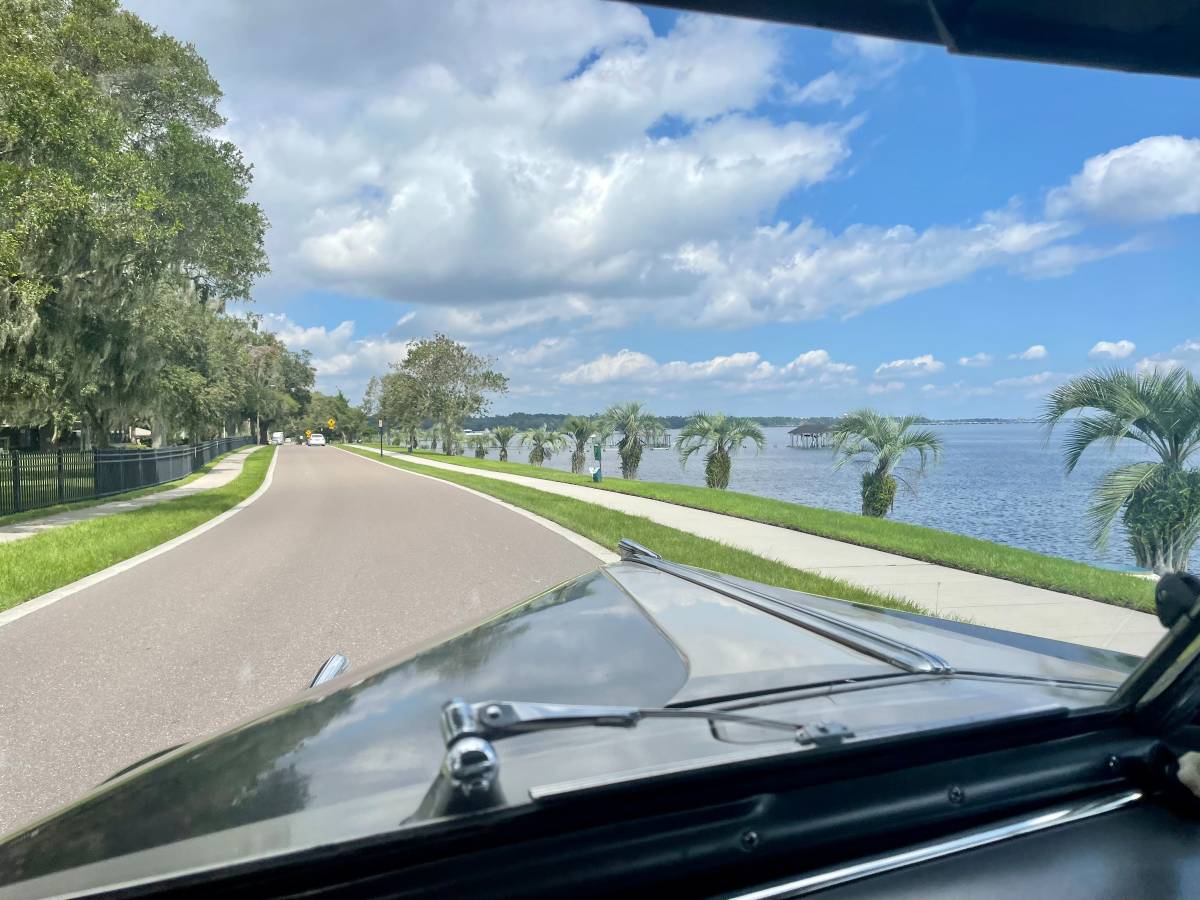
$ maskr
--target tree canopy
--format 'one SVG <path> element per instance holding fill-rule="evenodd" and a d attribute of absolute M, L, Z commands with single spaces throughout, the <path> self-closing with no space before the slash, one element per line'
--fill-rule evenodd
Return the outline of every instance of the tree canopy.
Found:
<path fill-rule="evenodd" d="M 0 417 L 49 427 L 56 435 L 81 418 L 102 444 L 113 426 L 153 421 L 197 436 L 245 415 L 286 414 L 284 396 L 300 403 L 312 381 L 309 364 L 257 330 L 257 322 L 225 314 L 227 302 L 248 298 L 254 280 L 268 269 L 262 242 L 267 224 L 260 207 L 246 198 L 252 173 L 236 146 L 213 135 L 224 121 L 217 109 L 221 91 L 194 48 L 160 33 L 110 0 L 0 0 Z"/>

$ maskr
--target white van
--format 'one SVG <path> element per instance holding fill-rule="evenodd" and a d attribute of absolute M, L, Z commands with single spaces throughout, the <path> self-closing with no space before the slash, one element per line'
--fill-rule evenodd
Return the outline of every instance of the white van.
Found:
<path fill-rule="evenodd" d="M 284 444 L 284 436 L 283 432 L 275 432 L 271 434 L 270 441 L 271 444 L 280 445 Z"/>

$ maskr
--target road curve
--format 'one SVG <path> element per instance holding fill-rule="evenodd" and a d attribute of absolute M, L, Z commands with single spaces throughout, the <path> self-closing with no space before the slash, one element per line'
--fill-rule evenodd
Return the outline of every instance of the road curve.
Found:
<path fill-rule="evenodd" d="M 392 469 L 335 449 L 281 446 L 272 485 L 255 503 L 194 540 L 0 628 L 0 835 L 75 798 L 117 770 L 151 752 L 230 725 L 298 692 L 332 651 L 342 650 L 356 667 L 473 622 L 552 585 L 597 567 L 597 558 L 527 518 L 453 486 Z"/>

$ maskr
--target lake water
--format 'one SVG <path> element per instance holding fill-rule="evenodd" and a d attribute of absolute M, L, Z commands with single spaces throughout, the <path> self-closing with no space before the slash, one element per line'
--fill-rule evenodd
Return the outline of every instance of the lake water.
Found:
<path fill-rule="evenodd" d="M 1097 551 L 1089 541 L 1084 517 L 1091 489 L 1108 469 L 1144 457 L 1136 446 L 1121 447 L 1110 453 L 1105 446 L 1093 447 L 1070 477 L 1063 475 L 1060 440 L 1065 431 L 1058 429 L 1047 447 L 1043 427 L 1033 424 L 933 426 L 945 445 L 941 461 L 927 470 L 912 494 L 900 488 L 891 518 L 1030 549 L 1038 552 L 1116 568 L 1132 568 L 1132 558 L 1122 533 L 1115 529 L 1106 549 Z M 745 450 L 734 458 L 730 489 L 830 509 L 860 512 L 860 469 L 851 465 L 834 472 L 832 451 L 790 448 L 787 428 L 767 428 L 767 447 L 759 454 Z M 682 470 L 675 450 L 645 450 L 638 475 L 641 480 L 703 485 L 703 457 L 698 453 Z M 603 451 L 604 478 L 620 477 L 619 458 L 614 448 Z M 569 453 L 558 454 L 546 465 L 569 470 Z M 519 447 L 509 454 L 512 461 L 525 461 L 526 453 Z"/>

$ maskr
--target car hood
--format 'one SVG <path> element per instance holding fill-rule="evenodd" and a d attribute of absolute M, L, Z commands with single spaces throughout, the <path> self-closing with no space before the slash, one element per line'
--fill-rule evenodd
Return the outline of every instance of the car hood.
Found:
<path fill-rule="evenodd" d="M 835 600 L 715 575 L 726 592 L 632 561 L 623 561 L 570 581 L 414 655 L 348 674 L 227 732 L 177 748 L 107 782 L 89 796 L 0 842 L 0 872 L 9 883 L 82 866 L 70 884 L 87 885 L 164 872 L 162 854 L 152 849 L 173 843 L 172 865 L 213 863 L 395 830 L 413 819 L 440 768 L 445 748 L 438 726 L 441 707 L 450 698 L 647 707 L 698 703 L 788 689 L 878 683 L 836 711 L 858 728 L 937 725 L 955 708 L 1016 712 L 1053 705 L 1074 707 L 1104 702 L 1104 689 L 1072 687 L 1075 682 L 1117 686 L 1138 660 L 1131 656 Z M 668 720 L 630 730 L 582 729 L 522 736 L 499 744 L 504 794 L 510 804 L 526 803 L 539 786 L 617 774 L 685 760 L 719 759 L 740 748 L 698 722 Z M 914 683 L 914 673 L 856 644 L 799 624 L 789 609 L 919 648 L 959 671 L 1011 675 L 982 689 L 978 680 L 953 678 Z M 833 716 L 829 696 L 807 696 L 755 714 L 779 716 Z M 45 883 L 57 892 L 69 886 L 60 876 Z M 747 589 L 758 602 L 737 599 Z"/>

